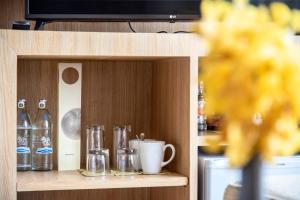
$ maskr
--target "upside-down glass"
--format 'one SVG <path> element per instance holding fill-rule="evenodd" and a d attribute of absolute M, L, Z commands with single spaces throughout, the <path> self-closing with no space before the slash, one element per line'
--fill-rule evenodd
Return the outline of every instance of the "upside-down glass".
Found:
<path fill-rule="evenodd" d="M 87 158 L 87 171 L 93 173 L 101 174 L 103 175 L 107 175 L 109 171 L 109 150 L 107 149 L 101 149 L 99 150 L 89 150 Z"/>
<path fill-rule="evenodd" d="M 118 149 L 117 152 L 117 170 L 120 172 L 134 172 L 138 171 L 137 167 L 138 157 L 136 149 L 132 149 L 126 148 L 124 149 Z"/>

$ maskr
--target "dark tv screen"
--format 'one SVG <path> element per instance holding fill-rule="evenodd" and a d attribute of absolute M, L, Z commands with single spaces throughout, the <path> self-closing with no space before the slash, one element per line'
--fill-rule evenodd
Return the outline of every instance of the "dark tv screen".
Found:
<path fill-rule="evenodd" d="M 187 20 L 199 19 L 200 15 L 200 0 L 26 0 L 25 4 L 26 6 L 25 18 L 28 19 L 62 20 L 79 20 L 77 19 L 85 20 L 108 21 L 150 21 Z"/>

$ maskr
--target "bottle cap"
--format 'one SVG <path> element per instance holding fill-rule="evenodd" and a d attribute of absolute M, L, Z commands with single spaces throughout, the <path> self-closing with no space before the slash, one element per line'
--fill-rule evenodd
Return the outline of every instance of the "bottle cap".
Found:
<path fill-rule="evenodd" d="M 41 109 L 45 109 L 46 108 L 47 100 L 45 99 L 40 99 L 39 102 L 38 106 L 40 110 Z"/>
<path fill-rule="evenodd" d="M 24 109 L 26 104 L 26 100 L 25 99 L 22 99 L 18 100 L 18 101 L 17 105 L 19 109 Z"/>

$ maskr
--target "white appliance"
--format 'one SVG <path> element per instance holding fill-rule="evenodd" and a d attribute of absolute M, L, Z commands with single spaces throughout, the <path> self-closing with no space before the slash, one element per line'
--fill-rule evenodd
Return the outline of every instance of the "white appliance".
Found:
<path fill-rule="evenodd" d="M 59 171 L 64 170 L 73 170 L 80 169 L 80 147 L 81 115 L 81 104 L 82 70 L 82 63 L 58 63 L 59 75 L 59 82 L 58 86 L 59 90 L 58 100 L 59 104 L 58 115 L 58 169 Z"/>
<path fill-rule="evenodd" d="M 224 193 L 226 188 L 229 184 L 240 182 L 242 173 L 241 169 L 233 169 L 229 167 L 228 159 L 222 156 L 205 156 L 199 155 L 199 167 L 198 200 L 223 200 Z M 274 164 L 265 164 L 263 170 L 263 181 L 269 176 L 295 175 L 300 175 L 300 156 L 293 156 L 289 157 L 276 157 Z"/>

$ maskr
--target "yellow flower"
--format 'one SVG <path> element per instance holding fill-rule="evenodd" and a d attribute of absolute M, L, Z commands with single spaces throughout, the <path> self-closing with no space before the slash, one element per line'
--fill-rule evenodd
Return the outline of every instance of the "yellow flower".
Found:
<path fill-rule="evenodd" d="M 292 13 L 291 26 L 295 31 L 300 32 L 300 11 L 297 10 L 293 10 Z"/>
<path fill-rule="evenodd" d="M 202 8 L 202 12 L 203 18 L 204 16 L 206 20 L 217 20 L 222 19 L 222 18 L 230 13 L 232 8 L 231 7 L 230 3 L 225 1 L 212 1 L 204 0 L 201 7 Z M 210 12 L 212 9 L 216 11 L 217 12 Z"/>
<path fill-rule="evenodd" d="M 271 160 L 274 155 L 290 155 L 300 150 L 300 132 L 297 127 L 300 116 L 300 93 L 298 89 L 300 82 L 300 61 L 298 57 L 300 50 L 292 41 L 289 26 L 300 29 L 299 11 L 290 11 L 288 7 L 281 3 L 273 3 L 270 9 L 264 6 L 256 7 L 249 5 L 243 0 L 237 0 L 232 4 L 221 0 L 213 1 L 205 0 L 202 5 L 203 19 L 195 25 L 195 29 L 203 38 L 207 46 L 207 57 L 201 61 L 201 78 L 207 87 L 206 98 L 207 102 L 206 107 L 207 114 L 219 113 L 224 115 L 224 124 L 219 140 L 208 141 L 212 144 L 210 151 L 218 151 L 217 144 L 227 143 L 226 155 L 230 158 L 232 166 L 243 166 L 256 154 L 262 155 L 264 159 Z M 253 120 L 253 116 L 262 116 L 260 124 Z"/>
<path fill-rule="evenodd" d="M 271 12 L 274 22 L 280 24 L 278 25 L 287 26 L 290 22 L 291 18 L 291 14 L 290 10 L 287 5 L 277 2 L 273 2 L 275 3 L 272 3 L 270 8 Z"/>

